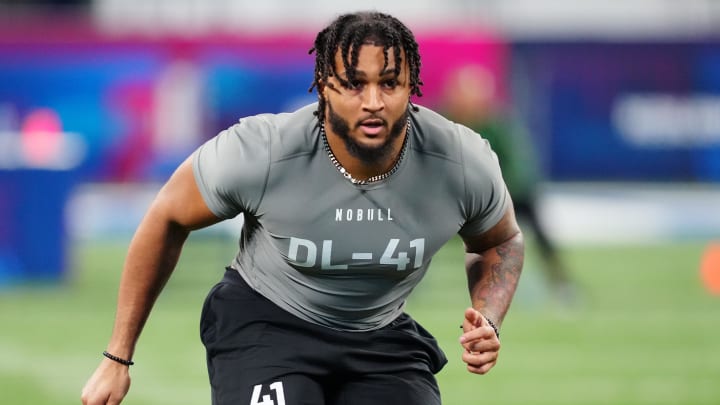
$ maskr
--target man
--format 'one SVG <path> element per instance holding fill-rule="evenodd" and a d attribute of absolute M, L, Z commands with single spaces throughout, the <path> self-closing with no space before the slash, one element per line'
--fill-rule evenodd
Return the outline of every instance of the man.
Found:
<path fill-rule="evenodd" d="M 464 349 L 462 358 L 471 373 L 486 374 L 495 364 L 500 346 L 498 331 L 516 288 L 523 261 L 523 242 L 494 153 L 477 134 L 409 101 L 412 95 L 420 95 L 418 46 L 411 32 L 398 20 L 382 13 L 364 12 L 342 15 L 318 34 L 312 52 L 317 53 L 314 83 L 320 101 L 290 114 L 249 116 L 203 145 L 181 165 L 158 194 L 132 240 L 121 279 L 116 320 L 105 357 L 84 388 L 83 404 L 119 404 L 129 388 L 129 367 L 137 340 L 154 302 L 175 266 L 188 232 L 243 213 L 245 218 L 239 252 L 220 282 L 211 291 L 202 310 L 201 337 L 206 348 L 213 404 L 248 404 L 257 405 L 402 403 L 429 405 L 441 403 L 435 375 L 447 361 L 434 338 L 402 310 L 406 298 L 424 275 L 434 254 L 458 232 L 466 242 L 466 268 L 472 305 L 464 314 L 460 342 Z"/>

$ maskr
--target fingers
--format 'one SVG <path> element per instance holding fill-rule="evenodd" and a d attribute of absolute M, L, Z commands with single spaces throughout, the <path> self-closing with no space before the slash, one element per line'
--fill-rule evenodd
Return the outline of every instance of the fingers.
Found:
<path fill-rule="evenodd" d="M 497 339 L 485 339 L 483 340 L 473 341 L 464 346 L 465 349 L 462 354 L 462 361 L 466 363 L 468 371 L 478 374 L 485 374 L 496 364 L 499 353 L 500 345 Z"/>
<path fill-rule="evenodd" d="M 109 397 L 105 396 L 99 398 L 92 394 L 84 391 L 82 394 L 81 399 L 83 405 L 105 405 L 110 404 Z M 120 402 L 115 402 L 118 403 Z"/>
<path fill-rule="evenodd" d="M 496 365 L 498 352 L 472 353 L 464 352 L 461 359 L 466 363 L 468 372 L 484 375 Z"/>
<path fill-rule="evenodd" d="M 83 405 L 119 405 L 122 401 L 124 395 L 119 397 L 114 395 L 111 393 L 96 395 L 96 393 L 91 393 L 84 391 L 81 396 L 81 400 Z"/>
<path fill-rule="evenodd" d="M 83 388 L 81 395 L 81 400 L 83 405 L 116 405 L 120 404 L 130 388 L 130 378 L 127 366 L 121 366 L 111 361 L 103 361 L 94 373 Z"/>
<path fill-rule="evenodd" d="M 465 319 L 463 323 L 463 328 L 466 332 L 475 328 L 486 326 L 490 326 L 487 320 L 480 311 L 478 311 L 472 308 L 466 308 L 464 315 Z"/>
<path fill-rule="evenodd" d="M 472 308 L 467 308 L 464 314 L 464 319 L 462 327 L 464 333 L 460 338 L 460 342 L 463 347 L 462 360 L 467 364 L 467 368 L 471 373 L 480 374 L 486 374 L 496 364 L 500 348 L 500 343 L 492 327 L 480 312 Z"/>
<path fill-rule="evenodd" d="M 468 351 L 477 351 L 472 349 L 467 345 L 471 342 L 485 340 L 497 341 L 498 340 L 494 329 L 480 312 L 469 307 L 465 312 L 465 318 L 462 327 L 464 333 L 460 338 L 460 342 Z"/>
<path fill-rule="evenodd" d="M 105 405 L 118 404 L 121 402 L 118 400 L 112 400 L 110 392 L 103 392 L 92 385 L 88 383 L 84 388 L 82 392 L 81 399 L 83 405 Z"/>
<path fill-rule="evenodd" d="M 464 316 L 464 320 L 462 326 L 463 332 L 467 333 L 477 328 L 482 321 L 480 318 L 482 318 L 478 311 L 477 311 L 472 308 L 469 308 L 465 310 Z"/>
<path fill-rule="evenodd" d="M 481 325 L 484 318 L 480 313 L 480 312 L 472 308 L 467 308 L 464 314 L 465 320 L 464 325 L 470 326 L 472 329 Z"/>
<path fill-rule="evenodd" d="M 500 349 L 500 341 L 494 338 L 494 333 L 490 334 L 485 333 L 481 338 L 468 340 L 463 341 L 461 336 L 461 344 L 466 352 L 474 353 L 493 352 L 498 352 Z"/>

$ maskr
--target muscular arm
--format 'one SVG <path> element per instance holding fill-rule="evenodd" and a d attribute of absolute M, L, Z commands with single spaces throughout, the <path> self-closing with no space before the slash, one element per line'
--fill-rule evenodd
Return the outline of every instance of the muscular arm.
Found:
<path fill-rule="evenodd" d="M 509 208 L 504 216 L 495 227 L 480 236 L 464 238 L 466 249 L 466 256 L 465 265 L 472 307 L 480 312 L 500 327 L 511 302 L 520 277 L 524 256 L 524 243 L 523 238 L 514 216 L 513 209 Z"/>
<path fill-rule="evenodd" d="M 115 321 L 111 338 L 106 350 L 111 354 L 126 359 L 132 359 L 136 343 L 153 305 L 177 264 L 183 244 L 191 231 L 216 223 L 220 220 L 207 208 L 194 180 L 191 158 L 182 163 L 166 184 L 162 187 L 140 224 L 131 242 L 126 258 L 120 283 Z M 129 378 L 127 374 L 127 367 L 108 359 L 104 359 L 84 388 L 82 397 L 84 404 L 118 404 L 129 388 Z"/>
<path fill-rule="evenodd" d="M 500 343 L 488 319 L 499 329 L 509 308 L 519 280 L 524 258 L 524 243 L 522 234 L 517 224 L 511 205 L 501 220 L 490 230 L 478 236 L 464 237 L 466 252 L 465 264 L 471 303 L 471 307 L 466 310 L 463 325 L 463 334 L 459 340 L 465 350 L 462 357 L 470 373 L 485 374 L 495 365 L 500 347 Z"/>

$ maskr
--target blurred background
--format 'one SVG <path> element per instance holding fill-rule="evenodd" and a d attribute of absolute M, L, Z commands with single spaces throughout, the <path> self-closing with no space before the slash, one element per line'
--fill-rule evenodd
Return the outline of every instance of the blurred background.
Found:
<path fill-rule="evenodd" d="M 712 0 L 627 0 L 622 2 L 554 0 L 463 0 L 398 2 L 327 0 L 245 2 L 228 0 L 95 0 L 43 1 L 0 0 L 0 404 L 76 404 L 84 381 L 92 373 L 111 331 L 119 269 L 130 237 L 159 186 L 195 147 L 248 114 L 290 111 L 317 98 L 309 89 L 315 57 L 307 53 L 318 30 L 342 12 L 373 9 L 396 15 L 416 33 L 422 56 L 423 96 L 414 100 L 478 130 L 496 148 L 529 241 L 525 272 L 503 332 L 504 351 L 496 371 L 481 378 L 465 373 L 456 351 L 457 323 L 466 304 L 461 244 L 455 239 L 443 250 L 407 308 L 437 336 L 452 361 L 438 377 L 446 403 L 689 404 L 720 404 L 720 149 L 720 3 Z M 209 402 L 202 348 L 197 337 L 197 321 L 204 296 L 232 256 L 241 220 L 233 220 L 196 233 L 141 339 L 129 404 L 193 404 Z"/>

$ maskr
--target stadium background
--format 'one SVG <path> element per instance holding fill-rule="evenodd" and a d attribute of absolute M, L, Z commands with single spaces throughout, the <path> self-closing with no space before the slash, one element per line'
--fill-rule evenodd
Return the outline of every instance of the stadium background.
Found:
<path fill-rule="evenodd" d="M 501 96 L 530 130 L 546 179 L 540 201 L 542 219 L 561 248 L 580 287 L 573 305 L 557 302 L 547 289 L 534 252 L 532 235 L 525 274 L 503 333 L 505 347 L 500 365 L 490 376 L 478 378 L 465 373 L 456 356 L 456 315 L 466 306 L 460 243 L 453 241 L 443 250 L 408 308 L 438 336 L 452 361 L 439 377 L 447 404 L 490 403 L 720 404 L 720 300 L 702 284 L 698 268 L 707 246 L 720 240 L 720 28 L 720 7 L 711 1 L 638 0 L 616 3 L 554 1 L 448 1 L 441 7 L 429 1 L 393 5 L 370 1 L 364 6 L 394 13 L 416 31 L 423 56 L 424 96 L 415 102 L 433 107 L 440 106 L 444 83 L 451 71 L 471 63 L 484 66 L 499 79 Z M 193 148 L 246 114 L 286 111 L 314 99 L 308 91 L 314 58 L 306 54 L 316 31 L 337 13 L 359 7 L 352 1 L 264 2 L 252 5 L 237 1 L 121 1 L 56 2 L 0 1 L 0 325 L 0 402 L 11 404 L 76 404 L 80 388 L 94 367 L 110 332 L 118 274 L 129 237 L 158 186 Z M 207 404 L 207 384 L 196 324 L 202 298 L 232 253 L 238 220 L 196 234 L 140 342 L 129 404 Z"/>

